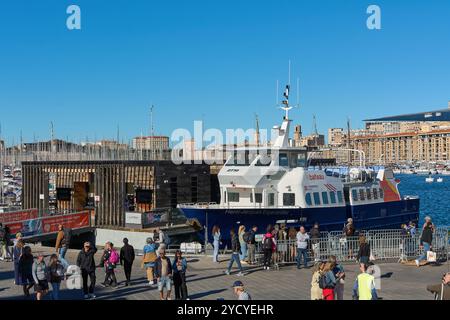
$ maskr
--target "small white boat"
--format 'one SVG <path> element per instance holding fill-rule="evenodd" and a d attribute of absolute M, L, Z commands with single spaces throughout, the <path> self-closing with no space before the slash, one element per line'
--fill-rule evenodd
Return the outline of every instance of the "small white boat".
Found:
<path fill-rule="evenodd" d="M 440 178 L 436 178 L 438 179 L 436 180 L 438 183 L 442 183 L 443 182 L 443 178 L 442 177 L 438 177 Z"/>
<path fill-rule="evenodd" d="M 432 177 L 427 177 L 425 180 L 425 182 L 430 183 L 434 182 L 434 178 Z"/>

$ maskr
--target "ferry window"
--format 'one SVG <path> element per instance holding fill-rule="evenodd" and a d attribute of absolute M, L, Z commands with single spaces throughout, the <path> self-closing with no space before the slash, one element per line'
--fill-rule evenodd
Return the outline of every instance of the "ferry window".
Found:
<path fill-rule="evenodd" d="M 262 203 L 262 193 L 255 193 L 255 202 L 258 203 Z"/>
<path fill-rule="evenodd" d="M 295 206 L 295 193 L 284 193 L 283 196 L 283 205 L 286 206 Z"/>
<path fill-rule="evenodd" d="M 343 203 L 343 198 L 342 191 L 337 191 L 338 201 L 339 203 Z"/>
<path fill-rule="evenodd" d="M 380 199 L 384 199 L 384 194 L 383 189 L 380 188 L 379 191 L 379 195 Z"/>
<path fill-rule="evenodd" d="M 366 193 L 368 201 L 369 199 L 370 201 L 372 197 L 371 193 L 371 190 L 370 189 L 366 189 Z"/>
<path fill-rule="evenodd" d="M 288 159 L 288 155 L 285 153 L 280 153 L 279 156 L 279 166 L 282 166 L 287 167 L 289 164 Z"/>
<path fill-rule="evenodd" d="M 333 204 L 337 203 L 336 202 L 336 193 L 334 192 L 330 192 L 330 202 Z"/>
<path fill-rule="evenodd" d="M 310 193 L 306 193 L 305 197 L 305 201 L 308 206 L 311 206 L 312 204 L 312 200 L 311 195 Z"/>
<path fill-rule="evenodd" d="M 314 203 L 315 205 L 319 205 L 321 204 L 320 199 L 320 194 L 318 192 L 314 192 L 313 195 L 314 199 Z"/>
<path fill-rule="evenodd" d="M 234 151 L 233 156 L 227 163 L 226 166 L 248 166 L 255 160 L 257 155 L 256 151 L 252 151 L 246 150 L 247 151 L 241 150 L 243 151 L 239 150 L 238 151 Z"/>
<path fill-rule="evenodd" d="M 228 202 L 227 201 L 227 193 L 228 192 L 224 191 L 224 203 Z"/>
<path fill-rule="evenodd" d="M 358 190 L 354 189 L 352 191 L 352 200 L 354 201 L 358 201 L 358 198 L 357 191 Z"/>
<path fill-rule="evenodd" d="M 326 192 L 322 192 L 322 198 L 323 204 L 327 205 L 328 203 L 329 205 L 328 197 L 328 193 Z"/>
<path fill-rule="evenodd" d="M 250 193 L 250 203 L 253 203 L 253 193 Z"/>
<path fill-rule="evenodd" d="M 270 165 L 272 161 L 271 155 L 269 150 L 266 155 L 265 153 L 260 155 L 255 165 L 256 166 L 270 166 Z"/>
<path fill-rule="evenodd" d="M 373 195 L 374 199 L 378 199 L 378 192 L 376 188 L 373 188 Z"/>
<path fill-rule="evenodd" d="M 306 165 L 306 153 L 302 152 L 302 153 L 297 154 L 297 167 L 305 167 Z"/>
<path fill-rule="evenodd" d="M 239 202 L 239 193 L 231 192 L 229 192 L 228 195 L 228 201 L 231 202 Z"/>
<path fill-rule="evenodd" d="M 274 206 L 275 202 L 275 200 L 274 193 L 269 193 L 268 196 L 268 200 L 269 206 Z"/>
<path fill-rule="evenodd" d="M 365 200 L 365 194 L 364 189 L 359 189 L 359 192 L 360 200 L 363 201 Z"/>

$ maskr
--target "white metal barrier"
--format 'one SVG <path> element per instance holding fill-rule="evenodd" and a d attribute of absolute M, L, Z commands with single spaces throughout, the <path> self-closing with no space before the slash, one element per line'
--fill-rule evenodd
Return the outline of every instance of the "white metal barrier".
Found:
<path fill-rule="evenodd" d="M 371 231 L 360 231 L 358 236 L 346 237 L 340 232 L 322 232 L 320 238 L 315 241 L 309 241 L 307 250 L 309 262 L 313 261 L 326 260 L 329 256 L 334 255 L 340 261 L 356 261 L 360 246 L 360 236 L 364 235 L 370 246 L 371 256 L 376 260 L 389 260 L 387 259 L 409 260 L 417 257 L 424 252 L 420 245 L 420 231 L 413 236 L 403 234 L 401 230 L 373 230 Z M 280 264 L 288 264 L 297 262 L 297 242 L 294 238 L 290 240 L 277 240 L 276 251 L 273 252 L 272 263 L 276 266 Z M 437 252 L 437 261 L 447 261 L 449 249 L 449 228 L 445 227 L 440 227 L 435 229 L 433 236 L 432 251 Z M 259 241 L 256 248 L 257 254 L 257 263 L 262 263 L 262 245 Z"/>

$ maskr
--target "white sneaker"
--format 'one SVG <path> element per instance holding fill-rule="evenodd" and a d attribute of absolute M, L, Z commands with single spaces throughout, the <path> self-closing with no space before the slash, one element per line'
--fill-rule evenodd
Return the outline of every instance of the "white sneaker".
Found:
<path fill-rule="evenodd" d="M 230 275 L 230 272 L 227 270 L 223 272 L 227 275 Z"/>
<path fill-rule="evenodd" d="M 241 272 L 240 272 L 236 275 L 239 277 L 243 276 L 245 275 Z"/>
<path fill-rule="evenodd" d="M 90 294 L 89 297 L 93 299 L 97 298 L 96 297 L 96 295 L 94 294 Z"/>
<path fill-rule="evenodd" d="M 416 259 L 415 262 L 416 266 L 419 267 L 420 267 L 420 263 L 419 260 Z"/>
<path fill-rule="evenodd" d="M 268 266 L 266 270 L 270 270 L 270 266 L 269 268 Z"/>

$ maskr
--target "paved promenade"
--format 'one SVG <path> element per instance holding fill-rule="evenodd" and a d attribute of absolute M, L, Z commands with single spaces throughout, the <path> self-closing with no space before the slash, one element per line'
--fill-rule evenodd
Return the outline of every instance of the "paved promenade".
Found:
<path fill-rule="evenodd" d="M 191 299 L 209 299 L 214 300 L 221 298 L 228 300 L 234 300 L 231 284 L 237 279 L 242 280 L 246 286 L 253 299 L 284 300 L 309 300 L 310 293 L 311 269 L 298 270 L 293 266 L 286 266 L 277 271 L 273 270 L 267 271 L 257 268 L 248 268 L 245 276 L 239 278 L 234 275 L 224 275 L 223 271 L 226 267 L 228 257 L 222 256 L 224 262 L 213 264 L 210 257 L 199 256 L 187 257 L 189 269 L 187 274 L 189 295 Z M 432 283 L 439 283 L 442 274 L 449 271 L 449 264 L 437 266 L 428 265 L 420 268 L 393 263 L 380 263 L 382 277 L 379 295 L 384 300 L 398 299 L 405 300 L 432 300 L 434 296 L 426 291 L 426 285 Z M 117 278 L 119 282 L 119 289 L 96 287 L 97 299 L 116 299 L 155 300 L 159 299 L 159 294 L 156 289 L 149 286 L 146 280 L 144 270 L 140 268 L 141 257 L 137 257 L 132 274 L 132 286 L 128 287 L 123 286 L 124 276 L 123 269 L 119 266 L 117 270 Z M 14 279 L 13 264 L 9 262 L 0 262 L 0 299 L 25 299 L 22 294 L 22 288 L 13 284 Z M 359 273 L 357 263 L 344 265 L 347 275 L 347 281 L 345 289 L 345 299 L 351 299 L 352 287 L 355 277 Z M 63 283 L 61 289 L 61 299 L 80 299 L 82 295 L 80 290 L 67 290 Z M 53 248 L 36 246 L 32 246 L 33 253 L 42 252 L 49 254 L 53 253 Z M 75 262 L 78 251 L 70 249 L 66 257 L 71 264 Z M 103 281 L 104 273 L 102 269 L 97 268 L 97 284 Z M 101 250 L 96 253 L 96 262 L 100 260 Z M 29 299 L 35 299 L 35 295 L 32 295 Z M 48 295 L 45 299 L 51 299 Z"/>

